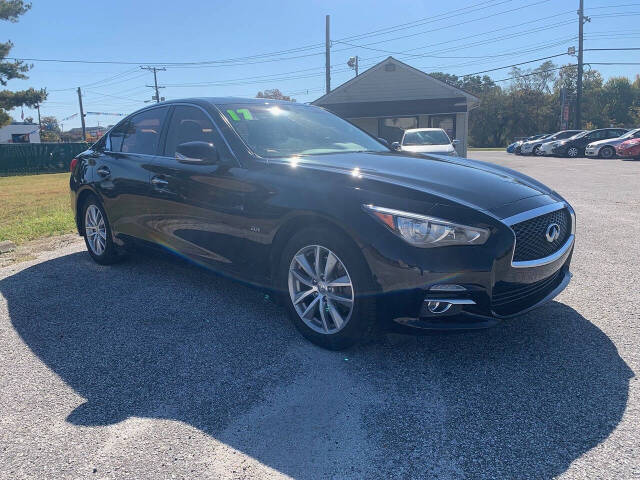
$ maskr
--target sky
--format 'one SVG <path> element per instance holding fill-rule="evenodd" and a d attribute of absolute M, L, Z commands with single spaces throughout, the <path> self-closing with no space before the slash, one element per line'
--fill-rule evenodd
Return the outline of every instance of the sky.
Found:
<path fill-rule="evenodd" d="M 143 107 L 153 94 L 153 73 L 140 69 L 140 65 L 165 65 L 166 71 L 157 72 L 162 96 L 169 99 L 203 96 L 233 96 L 254 97 L 259 90 L 277 88 L 301 102 L 310 102 L 325 93 L 324 55 L 325 15 L 331 15 L 331 51 L 332 89 L 350 79 L 355 74 L 346 64 L 351 55 L 360 57 L 360 73 L 390 55 L 426 72 L 441 71 L 458 75 L 471 74 L 567 52 L 567 47 L 578 46 L 577 0 L 454 0 L 446 2 L 431 0 L 354 0 L 218 1 L 114 0 L 100 3 L 71 0 L 56 1 L 32 0 L 32 8 L 16 23 L 1 22 L 0 40 L 14 42 L 10 57 L 35 59 L 28 80 L 11 80 L 7 89 L 44 88 L 50 93 L 40 112 L 62 119 L 78 112 L 77 86 L 82 87 L 84 111 L 127 114 Z M 585 26 L 585 49 L 640 47 L 640 3 L 629 0 L 585 0 L 585 14 L 592 18 Z M 634 78 L 640 71 L 640 65 L 594 65 L 598 63 L 640 62 L 640 51 L 585 51 L 584 60 L 606 77 L 615 76 Z M 120 118 L 112 115 L 86 115 L 87 126 L 114 124 Z M 509 78 L 509 68 L 486 73 L 496 80 Z M 65 130 L 81 125 L 78 116 L 62 122 Z M 575 63 L 575 57 L 564 55 L 551 60 L 559 64 Z M 544 60 L 523 64 L 521 68 L 534 68 Z M 25 108 L 24 115 L 37 118 L 36 111 Z M 126 63 L 76 63 L 71 60 Z M 19 121 L 21 110 L 10 112 Z"/>

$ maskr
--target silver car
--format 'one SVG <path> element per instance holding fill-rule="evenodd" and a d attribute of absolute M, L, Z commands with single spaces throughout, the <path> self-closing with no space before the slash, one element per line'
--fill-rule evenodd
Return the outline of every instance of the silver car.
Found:
<path fill-rule="evenodd" d="M 636 138 L 640 138 L 640 128 L 631 130 L 623 135 L 618 137 L 599 140 L 588 144 L 585 150 L 585 155 L 588 157 L 612 158 L 616 156 L 616 146 L 627 140 Z"/>

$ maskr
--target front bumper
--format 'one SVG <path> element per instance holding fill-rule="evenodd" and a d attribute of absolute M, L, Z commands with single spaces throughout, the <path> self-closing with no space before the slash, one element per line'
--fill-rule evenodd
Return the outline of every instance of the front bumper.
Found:
<path fill-rule="evenodd" d="M 447 251 L 447 247 L 435 249 L 423 249 L 413 258 L 405 257 L 393 265 L 385 264 L 382 269 L 379 264 L 383 261 L 378 251 L 374 257 L 369 251 L 365 254 L 376 278 L 387 284 L 379 296 L 378 308 L 381 316 L 403 326 L 439 330 L 464 330 L 490 327 L 503 319 L 521 315 L 553 299 L 565 288 L 571 279 L 570 266 L 575 240 L 575 218 L 572 219 L 571 234 L 563 246 L 547 257 L 530 261 L 514 261 L 515 237 L 504 239 L 511 232 L 509 225 L 520 222 L 526 213 L 511 216 L 515 221 L 503 225 L 505 235 L 495 234 L 501 239 L 495 244 L 486 248 L 464 247 Z M 540 208 L 553 207 L 560 204 L 567 207 L 574 217 L 573 210 L 564 201 Z M 396 282 L 391 287 L 388 282 L 392 279 Z M 431 254 L 436 254 L 431 258 L 421 256 Z"/>
<path fill-rule="evenodd" d="M 585 155 L 588 157 L 598 157 L 599 153 L 600 147 L 594 146 L 588 146 L 585 150 Z"/>

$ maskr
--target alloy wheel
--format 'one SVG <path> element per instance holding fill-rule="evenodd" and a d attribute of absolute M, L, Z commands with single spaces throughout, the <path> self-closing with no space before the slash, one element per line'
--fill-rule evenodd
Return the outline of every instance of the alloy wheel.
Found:
<path fill-rule="evenodd" d="M 602 158 L 606 158 L 607 159 L 611 158 L 615 155 L 615 151 L 612 147 L 606 146 L 601 149 L 600 154 Z"/>
<path fill-rule="evenodd" d="M 99 208 L 92 203 L 86 210 L 84 223 L 87 242 L 93 253 L 98 256 L 102 255 L 106 247 L 106 227 L 103 215 Z"/>
<path fill-rule="evenodd" d="M 579 152 L 578 153 L 578 149 L 576 147 L 572 147 L 568 149 L 567 153 L 569 157 L 577 157 Z"/>
<path fill-rule="evenodd" d="M 293 257 L 290 264 L 288 278 L 288 286 L 291 300 L 298 315 L 308 327 L 321 334 L 333 334 L 343 329 L 350 320 L 354 305 L 354 290 L 351 278 L 345 266 L 336 254 L 327 248 L 319 245 L 309 245 L 299 250 Z"/>

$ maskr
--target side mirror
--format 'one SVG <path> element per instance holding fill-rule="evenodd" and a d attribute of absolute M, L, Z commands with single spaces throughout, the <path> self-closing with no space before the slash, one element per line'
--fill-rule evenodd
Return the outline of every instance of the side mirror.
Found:
<path fill-rule="evenodd" d="M 391 149 L 395 151 L 399 151 L 401 150 L 401 146 L 399 142 L 393 142 L 391 145 Z"/>
<path fill-rule="evenodd" d="M 458 139 L 453 139 L 452 141 L 452 145 L 455 146 L 459 145 L 462 142 Z"/>
<path fill-rule="evenodd" d="M 179 144 L 176 148 L 175 158 L 178 162 L 186 164 L 203 165 L 212 165 L 219 162 L 219 154 L 214 144 L 202 141 L 193 141 Z"/>
<path fill-rule="evenodd" d="M 390 147 L 389 142 L 385 139 L 386 138 L 378 137 L 379 142 L 380 142 L 386 146 L 386 147 Z"/>

